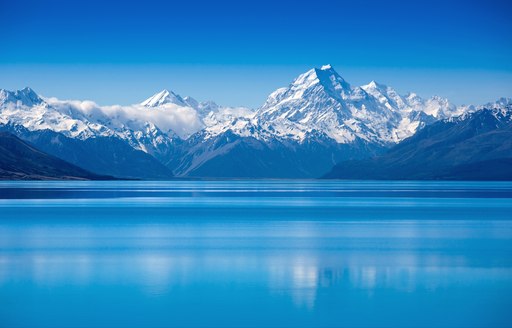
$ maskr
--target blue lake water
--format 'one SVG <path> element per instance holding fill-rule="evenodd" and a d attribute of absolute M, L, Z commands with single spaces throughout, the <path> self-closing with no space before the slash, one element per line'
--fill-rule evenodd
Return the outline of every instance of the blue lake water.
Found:
<path fill-rule="evenodd" d="M 299 181 L 259 180 L 254 181 L 86 182 L 0 182 L 0 327 L 369 327 L 512 327 L 512 182 L 415 182 Z"/>

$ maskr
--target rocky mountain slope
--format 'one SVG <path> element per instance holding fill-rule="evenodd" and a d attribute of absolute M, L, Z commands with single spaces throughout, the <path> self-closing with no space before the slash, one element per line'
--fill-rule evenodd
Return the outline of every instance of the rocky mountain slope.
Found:
<path fill-rule="evenodd" d="M 464 114 L 458 117 L 439 121 L 427 126 L 411 137 L 403 141 L 388 151 L 384 155 L 364 160 L 342 162 L 335 166 L 331 172 L 326 175 L 327 178 L 360 179 L 442 179 L 465 180 L 512 180 L 512 101 L 503 99 L 500 103 L 490 104 L 474 112 Z"/>
<path fill-rule="evenodd" d="M 19 180 L 50 180 L 57 179 L 80 180 L 90 180 L 107 179 L 111 177 L 94 174 L 79 167 L 43 152 L 31 145 L 23 141 L 12 134 L 5 132 L 0 132 L 0 179 Z"/>

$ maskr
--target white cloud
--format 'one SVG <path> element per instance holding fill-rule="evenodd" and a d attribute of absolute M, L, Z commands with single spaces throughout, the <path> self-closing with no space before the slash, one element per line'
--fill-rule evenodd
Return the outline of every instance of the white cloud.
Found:
<path fill-rule="evenodd" d="M 56 110 L 66 115 L 79 119 L 85 119 L 90 122 L 104 125 L 114 128 L 120 128 L 127 127 L 133 130 L 142 130 L 147 123 L 152 123 L 164 132 L 172 131 L 182 138 L 186 138 L 192 134 L 200 130 L 203 126 L 200 118 L 196 110 L 190 107 L 184 107 L 173 104 L 168 104 L 155 108 L 148 108 L 140 105 L 124 106 L 119 105 L 105 106 L 101 106 L 91 101 L 84 101 L 68 100 L 64 101 L 53 98 L 49 98 L 45 100 Z"/>

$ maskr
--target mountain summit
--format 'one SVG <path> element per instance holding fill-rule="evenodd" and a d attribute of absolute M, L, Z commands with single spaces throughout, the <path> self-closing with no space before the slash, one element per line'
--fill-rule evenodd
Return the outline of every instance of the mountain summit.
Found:
<path fill-rule="evenodd" d="M 331 65 L 325 65 L 320 68 L 314 68 L 299 76 L 287 87 L 278 89 L 270 95 L 265 103 L 260 109 L 256 116 L 261 122 L 274 122 L 277 127 L 277 133 L 286 134 L 295 133 L 290 131 L 290 125 L 299 139 L 313 131 L 319 131 L 340 143 L 350 143 L 357 139 L 384 145 L 397 142 L 415 133 L 418 128 L 438 119 L 449 117 L 451 112 L 445 109 L 455 107 L 447 101 L 434 99 L 426 101 L 418 97 L 409 101 L 391 88 L 373 81 L 363 87 L 353 87 L 335 71 Z M 286 126 L 286 131 L 280 131 L 280 126 Z"/>
<path fill-rule="evenodd" d="M 271 177 L 314 177 L 329 169 L 335 163 L 344 159 L 368 157 L 414 134 L 416 130 L 443 117 L 439 115 L 435 116 L 429 113 L 446 113 L 435 106 L 445 103 L 425 101 L 417 96 L 413 106 L 391 88 L 372 82 L 366 87 L 353 86 L 347 81 L 330 65 L 325 65 L 319 68 L 314 68 L 300 75 L 286 87 L 280 88 L 270 94 L 263 106 L 252 115 L 231 117 L 227 120 L 219 120 L 209 125 L 188 139 L 186 153 L 176 166 L 175 174 L 193 176 L 248 176 Z M 421 106 L 426 103 L 432 106 L 427 114 Z"/>
<path fill-rule="evenodd" d="M 44 102 L 44 101 L 35 91 L 28 87 L 22 88 L 24 89 L 13 91 L 9 91 L 4 89 L 0 89 L 0 106 L 4 106 L 10 103 L 16 106 L 31 106 L 38 105 Z"/>
<path fill-rule="evenodd" d="M 152 96 L 141 103 L 142 106 L 151 107 L 156 107 L 161 106 L 167 104 L 175 104 L 181 106 L 185 106 L 187 105 L 184 99 L 179 95 L 171 91 L 165 89 Z"/>

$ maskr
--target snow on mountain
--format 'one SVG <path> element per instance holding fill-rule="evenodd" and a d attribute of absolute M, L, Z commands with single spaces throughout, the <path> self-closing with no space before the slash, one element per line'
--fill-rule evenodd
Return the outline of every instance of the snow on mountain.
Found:
<path fill-rule="evenodd" d="M 352 85 L 340 76 L 330 64 L 302 73 L 287 86 L 279 89 L 270 94 L 263 105 L 255 111 L 244 107 L 222 107 L 211 101 L 200 102 L 189 96 L 183 97 L 169 90 L 162 90 L 141 103 L 128 106 L 100 106 L 90 101 L 61 100 L 41 97 L 29 88 L 16 91 L 0 90 L 0 124 L 20 125 L 30 130 L 51 130 L 72 138 L 85 139 L 100 136 L 115 137 L 125 141 L 132 147 L 146 152 L 167 163 L 172 149 L 185 142 L 192 150 L 207 153 L 199 147 L 203 141 L 214 147 L 216 138 L 229 137 L 222 139 L 224 144 L 233 140 L 232 136 L 255 139 L 266 144 L 280 144 L 284 147 L 320 143 L 326 144 L 326 159 L 331 145 L 357 145 L 361 151 L 367 145 L 387 147 L 415 134 L 418 129 L 439 120 L 456 117 L 464 113 L 478 110 L 473 106 L 455 106 L 445 99 L 437 96 L 425 99 L 413 93 L 402 95 L 392 88 L 374 81 L 360 87 Z M 510 105 L 511 99 L 502 99 L 492 106 L 501 107 Z"/>
<path fill-rule="evenodd" d="M 147 107 L 154 109 L 168 110 L 169 106 L 173 106 L 177 105 L 195 111 L 201 125 L 193 132 L 200 132 L 203 136 L 203 138 L 207 139 L 225 132 L 231 129 L 237 130 L 240 135 L 249 136 L 255 132 L 256 128 L 246 128 L 251 131 L 246 130 L 245 125 L 250 123 L 250 119 L 254 116 L 254 111 L 245 107 L 226 107 L 220 106 L 212 101 L 199 102 L 193 98 L 189 96 L 182 97 L 175 93 L 164 90 L 145 100 L 141 105 Z M 180 135 L 183 139 L 187 139 L 187 137 L 193 133 L 186 135 Z"/>
<path fill-rule="evenodd" d="M 353 129 L 358 129 L 350 122 L 343 122 L 349 119 L 352 108 L 348 108 L 346 100 L 353 96 L 353 88 L 328 65 L 319 69 L 313 69 L 299 76 L 286 88 L 281 88 L 272 93 L 256 115 L 256 120 L 264 122 L 271 122 L 275 129 L 276 134 L 282 136 L 289 136 L 301 142 L 306 134 L 314 130 L 324 131 L 330 137 L 340 143 L 351 143 L 355 138 Z"/>
<path fill-rule="evenodd" d="M 405 110 L 409 105 L 406 99 L 397 93 L 395 89 L 379 83 L 372 81 L 368 84 L 360 87 L 370 95 L 374 97 L 382 104 L 387 108 L 391 110 Z"/>
<path fill-rule="evenodd" d="M 64 134 L 71 137 L 83 139 L 97 135 L 110 136 L 114 133 L 100 124 L 85 121 L 73 117 L 70 108 L 62 112 L 52 106 L 34 93 L 33 97 L 29 100 L 11 99 L 8 96 L 1 106 L 0 124 L 19 124 L 31 130 L 43 130 L 47 129 Z M 0 94 L 5 93 L 20 94 L 23 90 L 13 92 L 2 90 Z M 37 102 L 32 101 L 38 98 Z"/>
<path fill-rule="evenodd" d="M 490 109 L 497 109 L 501 110 L 510 111 L 512 110 L 512 98 L 507 98 L 503 97 L 494 102 L 488 103 L 484 105 L 480 106 L 477 107 L 477 109 L 489 108 Z"/>
<path fill-rule="evenodd" d="M 422 112 L 433 117 L 437 119 L 443 119 L 451 117 L 460 115 L 462 107 L 457 107 L 448 101 L 448 99 L 437 96 L 434 96 L 426 100 L 413 93 L 409 93 L 406 97 L 407 105 L 407 109 L 409 112 L 414 111 L 418 112 Z"/>
<path fill-rule="evenodd" d="M 186 101 L 180 96 L 171 91 L 165 89 L 160 92 L 152 96 L 141 103 L 142 106 L 151 107 L 156 107 L 167 104 L 173 104 L 181 106 L 187 106 Z"/>
<path fill-rule="evenodd" d="M 339 143 L 350 143 L 357 139 L 383 144 L 395 143 L 413 134 L 424 122 L 419 121 L 425 117 L 419 115 L 410 115 L 414 111 L 423 111 L 427 118 L 431 116 L 435 120 L 439 111 L 446 111 L 443 106 L 451 106 L 437 99 L 426 101 L 418 97 L 413 99 L 418 102 L 416 107 L 412 107 L 408 99 L 400 95 L 392 88 L 379 84 L 373 81 L 363 87 L 353 87 L 345 80 L 328 64 L 319 69 L 315 68 L 299 76 L 287 87 L 278 89 L 270 95 L 265 103 L 256 114 L 255 119 L 273 125 L 277 135 L 289 136 L 303 143 L 304 137 L 315 131 L 322 132 Z"/>
<path fill-rule="evenodd" d="M 341 144 L 353 142 L 357 139 L 382 144 L 395 143 L 415 133 L 417 129 L 436 120 L 459 115 L 468 108 L 456 107 L 447 100 L 439 97 L 424 99 L 413 93 L 403 96 L 392 88 L 373 81 L 361 87 L 353 87 L 337 73 L 331 65 L 325 65 L 320 68 L 314 68 L 297 77 L 288 87 L 281 88 L 270 94 L 262 107 L 255 111 L 242 107 L 236 108 L 222 107 L 211 101 L 200 102 L 189 96 L 185 97 L 168 90 L 162 90 L 139 104 L 128 106 L 101 106 L 89 101 L 63 101 L 53 98 L 42 98 L 29 88 L 16 91 L 0 90 L 1 123 L 10 122 L 20 124 L 30 129 L 50 129 L 74 138 L 87 138 L 95 136 L 116 136 L 128 141 L 133 147 L 150 152 L 161 143 L 167 143 L 177 138 L 185 139 L 201 130 L 204 138 L 212 138 L 229 130 L 238 135 L 266 139 L 275 137 L 302 142 L 309 136 L 321 133 Z"/>
<path fill-rule="evenodd" d="M 42 98 L 37 95 L 31 88 L 27 87 L 21 90 L 11 91 L 0 89 L 0 106 L 11 105 L 19 107 L 20 106 L 32 106 L 40 104 L 44 102 Z"/>
<path fill-rule="evenodd" d="M 54 98 L 45 98 L 38 95 L 31 88 L 15 91 L 0 90 L 0 124 L 20 125 L 32 131 L 49 129 L 69 137 L 83 140 L 99 136 L 106 137 L 116 137 L 125 141 L 134 148 L 151 154 L 159 158 L 163 156 L 177 143 L 207 126 L 230 120 L 234 117 L 250 115 L 252 111 L 244 107 L 236 108 L 222 107 L 211 101 L 203 102 L 197 102 L 193 97 L 183 97 L 171 91 L 164 90 L 147 99 L 144 103 L 127 106 L 100 106 L 91 101 L 61 100 Z"/>
<path fill-rule="evenodd" d="M 503 98 L 496 102 L 480 106 L 475 110 L 466 112 L 461 115 L 437 121 L 427 126 L 410 138 L 392 147 L 381 156 L 354 161 L 341 161 L 326 176 L 331 178 L 354 179 L 374 179 L 421 180 L 425 179 L 472 180 L 512 180 L 512 100 Z"/>
<path fill-rule="evenodd" d="M 157 156 L 168 149 L 174 142 L 181 140 L 177 133 L 184 137 L 189 135 L 202 128 L 202 124 L 195 111 L 191 108 L 174 105 L 168 105 L 165 109 L 157 108 L 153 111 L 149 112 L 139 105 L 129 106 L 100 106 L 90 101 L 64 101 L 53 98 L 42 98 L 29 88 L 13 92 L 0 89 L 0 124 L 20 125 L 31 131 L 50 130 L 57 132 L 69 137 L 83 140 L 96 137 L 116 137 L 125 141 L 132 147 Z"/>
<path fill-rule="evenodd" d="M 244 107 L 224 107 L 211 111 L 202 119 L 205 126 L 203 130 L 205 140 L 223 133 L 229 130 L 236 130 L 239 135 L 244 136 L 250 136 L 255 134 L 261 128 L 255 128 L 251 120 L 255 115 L 254 111 Z"/>
<path fill-rule="evenodd" d="M 206 117 L 208 114 L 218 112 L 224 109 L 232 110 L 237 108 L 219 106 L 219 105 L 212 101 L 207 101 L 199 102 L 195 99 L 189 96 L 183 97 L 171 91 L 165 89 L 158 93 L 157 93 L 144 101 L 140 104 L 141 106 L 155 108 L 164 108 L 170 104 L 176 105 L 182 107 L 189 107 L 196 110 L 197 114 L 202 118 Z M 242 107 L 237 107 L 245 110 L 249 110 L 248 108 Z"/>
<path fill-rule="evenodd" d="M 185 104 L 185 105 L 194 108 L 198 108 L 200 104 L 197 100 L 189 96 L 185 96 L 184 98 L 183 96 L 183 100 Z"/>
<path fill-rule="evenodd" d="M 288 136 L 304 143 L 304 138 L 314 131 L 322 132 L 339 143 L 350 143 L 357 139 L 383 144 L 389 144 L 396 143 L 412 135 L 420 128 L 437 120 L 460 115 L 467 109 L 456 107 L 447 100 L 436 96 L 426 100 L 415 94 L 401 95 L 394 89 L 374 81 L 360 87 L 353 87 L 337 73 L 331 65 L 324 65 L 320 69 L 315 68 L 299 76 L 287 87 L 278 89 L 270 95 L 265 103 L 257 112 L 254 119 L 259 122 L 274 126 L 275 135 Z"/>
<path fill-rule="evenodd" d="M 198 105 L 192 108 L 195 108 L 198 112 L 198 113 L 201 117 L 205 117 L 206 116 L 211 112 L 217 112 L 222 108 L 230 108 L 228 107 L 222 107 L 212 101 L 206 101 L 196 104 Z"/>
<path fill-rule="evenodd" d="M 490 102 L 486 104 L 478 106 L 464 106 L 467 110 L 462 114 L 458 116 L 448 119 L 448 121 L 452 121 L 459 122 L 480 114 L 484 112 L 490 113 L 498 122 L 503 123 L 508 123 L 512 122 L 512 98 L 505 98 L 503 97 L 494 102 Z"/>

